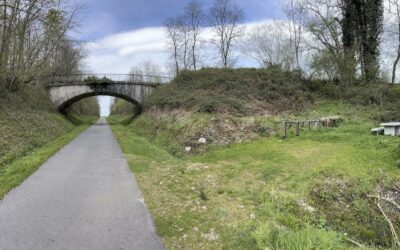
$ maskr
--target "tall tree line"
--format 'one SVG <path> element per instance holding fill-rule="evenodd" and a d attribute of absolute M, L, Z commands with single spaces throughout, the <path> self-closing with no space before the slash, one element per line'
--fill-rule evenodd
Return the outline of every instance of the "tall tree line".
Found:
<path fill-rule="evenodd" d="M 275 22 L 257 27 L 251 31 L 245 44 L 246 50 L 264 65 L 279 67 L 285 70 L 298 70 L 304 74 L 306 64 L 309 63 L 308 76 L 333 80 L 344 83 L 351 83 L 358 79 L 363 79 L 366 83 L 378 79 L 380 72 L 380 48 L 383 29 L 384 5 L 383 0 L 284 0 L 283 10 L 287 18 L 284 22 Z M 311 53 L 311 58 L 304 58 L 304 54 L 309 57 Z"/>
<path fill-rule="evenodd" d="M 296 70 L 312 77 L 326 78 L 340 82 L 350 83 L 358 79 L 370 82 L 380 77 L 380 51 L 381 39 L 384 28 L 383 24 L 384 12 L 384 0 L 284 0 L 282 8 L 288 19 L 259 26 L 245 34 L 243 25 L 244 15 L 243 11 L 234 0 L 214 0 L 213 4 L 208 13 L 204 13 L 200 1 L 193 0 L 184 9 L 184 14 L 180 17 L 168 19 L 165 24 L 169 39 L 170 50 L 174 63 L 174 67 L 177 74 L 180 70 L 197 69 L 201 60 L 198 49 L 202 43 L 199 38 L 201 29 L 206 27 L 212 31 L 214 37 L 207 42 L 214 45 L 222 67 L 230 67 L 234 65 L 235 59 L 232 46 L 240 40 L 243 45 L 242 53 L 254 57 L 262 67 L 279 67 L 285 70 Z M 387 0 L 396 3 L 398 0 Z"/>
<path fill-rule="evenodd" d="M 10 90 L 16 90 L 21 86 L 30 82 L 42 75 L 54 73 L 58 71 L 71 71 L 76 69 L 77 61 L 81 55 L 77 50 L 71 40 L 67 39 L 67 31 L 73 27 L 73 23 L 78 7 L 69 8 L 63 0 L 2 0 L 0 3 L 0 84 Z M 62 62 L 67 63 L 62 66 Z"/>

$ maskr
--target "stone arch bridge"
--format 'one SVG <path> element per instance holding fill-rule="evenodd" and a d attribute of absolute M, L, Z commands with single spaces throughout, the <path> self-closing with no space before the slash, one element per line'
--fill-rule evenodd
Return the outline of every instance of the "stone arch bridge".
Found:
<path fill-rule="evenodd" d="M 112 96 L 124 99 L 132 103 L 141 107 L 147 95 L 160 85 L 169 83 L 171 79 L 168 77 L 126 74 L 98 74 L 94 75 L 84 74 L 76 74 L 72 75 L 52 77 L 47 87 L 49 91 L 51 101 L 57 106 L 59 111 L 63 113 L 67 112 L 69 107 L 74 103 L 86 97 L 102 95 Z"/>

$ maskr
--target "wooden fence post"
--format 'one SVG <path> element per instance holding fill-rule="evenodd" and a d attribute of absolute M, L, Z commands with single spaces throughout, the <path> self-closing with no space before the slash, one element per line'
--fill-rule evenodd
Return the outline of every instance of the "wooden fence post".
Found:
<path fill-rule="evenodd" d="M 296 122 L 296 136 L 299 136 L 300 134 L 300 122 Z"/>
<path fill-rule="evenodd" d="M 287 122 L 285 121 L 284 123 L 283 121 L 282 135 L 283 133 L 282 138 L 285 139 L 287 138 Z"/>

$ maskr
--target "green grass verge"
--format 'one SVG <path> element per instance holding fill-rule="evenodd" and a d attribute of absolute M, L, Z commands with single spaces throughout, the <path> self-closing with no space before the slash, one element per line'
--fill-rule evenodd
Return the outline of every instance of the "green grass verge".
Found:
<path fill-rule="evenodd" d="M 47 144 L 42 147 L 35 149 L 21 158 L 13 161 L 4 166 L 0 166 L 0 199 L 4 197 L 10 190 L 20 184 L 28 177 L 33 173 L 48 159 L 61 149 L 65 145 L 67 144 L 87 128 L 90 124 L 86 124 L 78 127 Z"/>
<path fill-rule="evenodd" d="M 321 129 L 282 141 L 278 136 L 210 148 L 204 154 L 197 156 L 189 155 L 178 158 L 166 151 L 168 142 L 155 134 L 152 126 L 143 127 L 139 132 L 136 125 L 114 125 L 112 128 L 128 160 L 129 166 L 135 174 L 156 223 L 158 232 L 169 249 L 349 249 L 355 247 L 351 239 L 371 248 L 390 248 L 393 242 L 388 224 L 376 205 L 376 200 L 368 196 L 379 194 L 391 195 L 400 185 L 400 170 L 395 163 L 399 160 L 399 138 L 369 136 L 370 127 L 376 125 L 369 117 L 374 111 L 334 102 L 322 104 L 311 110 L 293 116 L 297 118 L 340 113 L 346 120 L 339 128 Z M 389 204 L 384 204 L 384 209 L 398 231 L 400 227 L 400 217 L 398 211 Z M 174 138 L 164 133 L 180 130 L 176 128 L 164 131 L 163 138 Z M 262 123 L 271 124 L 273 119 L 260 118 Z M 397 202 L 400 197 L 393 196 Z"/>

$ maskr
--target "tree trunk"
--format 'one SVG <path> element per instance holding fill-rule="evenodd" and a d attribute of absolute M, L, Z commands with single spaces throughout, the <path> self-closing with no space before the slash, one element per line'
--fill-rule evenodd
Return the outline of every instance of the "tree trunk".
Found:
<path fill-rule="evenodd" d="M 197 70 L 196 61 L 196 57 L 195 53 L 196 47 L 195 45 L 196 41 L 195 39 L 193 43 L 195 44 L 192 46 L 192 52 L 193 68 L 195 70 Z"/>
<path fill-rule="evenodd" d="M 392 84 L 396 83 L 395 82 L 396 77 L 396 73 L 397 65 L 400 60 L 400 20 L 398 20 L 399 24 L 398 23 L 399 29 L 398 33 L 399 45 L 398 50 L 397 57 L 393 65 L 392 78 Z"/>
<path fill-rule="evenodd" d="M 392 84 L 396 83 L 395 82 L 396 77 L 396 73 L 397 65 L 400 59 L 400 45 L 399 47 L 397 57 L 393 65 L 392 78 Z"/>

